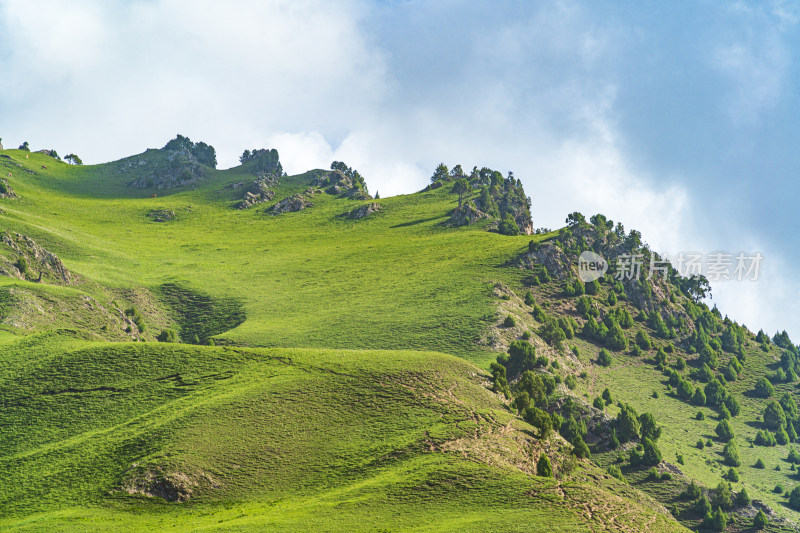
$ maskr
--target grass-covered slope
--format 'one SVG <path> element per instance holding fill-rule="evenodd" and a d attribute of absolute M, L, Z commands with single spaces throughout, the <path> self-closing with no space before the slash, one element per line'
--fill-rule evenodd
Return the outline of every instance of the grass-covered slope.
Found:
<path fill-rule="evenodd" d="M 4 406 L 0 445 L 0 526 L 5 530 L 105 530 L 202 529 L 361 530 L 377 529 L 546 531 L 554 529 L 591 530 L 608 520 L 632 532 L 648 525 L 655 531 L 676 531 L 676 524 L 646 499 L 586 463 L 560 482 L 530 476 L 530 459 L 542 453 L 558 454 L 530 437 L 530 428 L 507 412 L 502 402 L 484 386 L 485 376 L 464 360 L 430 352 L 257 349 L 133 343 L 98 343 L 42 336 L 21 341 L 4 337 L 4 368 L 0 399 Z"/>
<path fill-rule="evenodd" d="M 105 165 L 72 167 L 41 154 L 8 149 L 0 154 L 0 167 L 15 195 L 0 201 L 0 268 L 0 449 L 0 528 L 23 530 L 194 529 L 567 531 L 675 531 L 684 524 L 695 528 L 701 521 L 679 494 L 691 478 L 714 489 L 724 473 L 718 441 L 702 453 L 693 447 L 698 437 L 712 437 L 719 410 L 705 407 L 706 421 L 691 419 L 698 409 L 666 387 L 679 356 L 689 363 L 679 373 L 702 388 L 692 336 L 703 319 L 719 360 L 712 371 L 719 377 L 734 354 L 717 347 L 727 326 L 678 289 L 670 301 L 668 285 L 619 287 L 608 276 L 589 298 L 599 320 L 624 308 L 638 319 L 621 331 L 627 348 L 612 347 L 611 367 L 596 364 L 607 338 L 590 332 L 567 265 L 586 242 L 569 234 L 503 235 L 486 229 L 495 223 L 478 212 L 508 209 L 503 191 L 468 183 L 462 199 L 475 219 L 451 217 L 460 200 L 448 176 L 423 193 L 365 201 L 320 178 L 322 171 L 266 179 L 253 161 L 224 172 L 158 149 Z M 748 448 L 765 401 L 750 394 L 755 379 L 778 366 L 782 350 L 768 343 L 761 349 L 750 333 L 742 345 L 744 372 L 725 386 L 741 403 L 741 414 L 732 418 L 743 463 L 739 485 L 789 519 L 795 518 L 784 497 L 769 492 L 778 480 L 793 488 L 787 471 L 747 469 L 758 454 L 772 467 L 789 446 Z M 551 388 L 534 402 L 556 418 L 571 397 L 576 416 L 601 422 L 586 437 L 595 465 L 555 431 L 535 429 L 519 395 L 525 387 L 510 365 L 508 398 L 486 370 L 514 341 L 533 347 L 539 359 L 529 369 Z M 615 425 L 590 405 L 605 388 L 640 412 L 652 412 L 661 426 L 662 469 L 681 473 L 665 484 L 646 479 L 646 469 L 626 463 L 632 443 L 611 449 L 602 431 Z M 649 320 L 655 311 L 683 319 L 665 339 Z M 542 456 L 551 460 L 554 478 L 535 476 Z M 630 352 L 638 332 L 652 339 L 651 348 Z M 657 349 L 672 343 L 670 355 L 654 370 Z M 259 203 L 239 209 L 247 190 L 256 190 Z M 605 470 L 617 464 L 629 483 L 618 481 Z M 738 517 L 730 531 L 744 531 L 753 520 Z M 278 214 L 289 199 L 306 209 Z M 611 403 L 602 410 L 614 418 L 622 406 Z M 777 394 L 796 391 L 788 381 Z"/>
<path fill-rule="evenodd" d="M 160 192 L 152 199 L 149 192 L 125 187 L 126 177 L 114 173 L 115 163 L 93 167 L 71 167 L 40 154 L 31 154 L 29 160 L 21 159 L 22 151 L 5 151 L 29 173 L 16 168 L 12 182 L 20 198 L 2 203 L 2 225 L 7 229 L 28 235 L 58 254 L 68 268 L 101 285 L 114 288 L 143 287 L 155 290 L 165 283 L 178 283 L 219 298 L 240 298 L 248 320 L 224 336 L 234 342 L 265 346 L 348 347 L 391 349 L 434 349 L 480 359 L 481 350 L 476 347 L 488 311 L 491 285 L 518 273 L 500 266 L 526 246 L 529 238 L 502 236 L 473 227 L 456 230 L 440 226 L 458 199 L 443 188 L 431 192 L 378 200 L 382 210 L 362 220 L 350 220 L 340 216 L 365 203 L 319 193 L 312 198 L 313 208 L 274 216 L 263 210 L 287 195 L 307 188 L 313 180 L 307 175 L 284 178 L 273 201 L 247 210 L 234 210 L 238 192 L 225 186 L 254 177 L 235 171 L 208 171 L 208 179 L 195 189 Z M 174 219 L 156 223 L 146 215 L 153 210 L 175 211 Z"/>

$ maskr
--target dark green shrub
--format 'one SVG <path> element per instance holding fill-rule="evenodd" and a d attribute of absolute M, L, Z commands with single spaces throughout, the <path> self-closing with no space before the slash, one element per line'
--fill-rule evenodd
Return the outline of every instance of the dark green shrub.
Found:
<path fill-rule="evenodd" d="M 17 260 L 14 264 L 15 268 L 23 275 L 28 275 L 28 264 L 26 258 L 20 255 Z"/>
<path fill-rule="evenodd" d="M 576 457 L 581 458 L 590 458 L 591 454 L 589 449 L 582 437 L 578 437 L 577 441 L 573 444 L 574 446 L 573 453 Z"/>
<path fill-rule="evenodd" d="M 510 215 L 505 215 L 498 226 L 498 233 L 505 235 L 519 235 L 519 228 L 516 222 Z"/>
<path fill-rule="evenodd" d="M 177 337 L 174 331 L 168 328 L 169 329 L 162 330 L 157 337 L 157 340 L 160 342 L 172 343 L 177 342 Z"/>
<path fill-rule="evenodd" d="M 768 431 L 764 430 L 759 430 L 756 435 L 754 442 L 757 445 L 769 447 L 776 446 L 777 442 L 774 435 Z"/>
<path fill-rule="evenodd" d="M 734 433 L 732 428 L 728 420 L 721 420 L 715 429 L 715 432 L 719 438 L 722 442 L 727 442 L 734 438 Z"/>
<path fill-rule="evenodd" d="M 737 493 L 736 500 L 736 505 L 740 507 L 744 507 L 750 504 L 750 498 L 746 490 L 743 486 L 741 491 Z"/>
<path fill-rule="evenodd" d="M 714 507 L 726 510 L 733 508 L 733 501 L 730 483 L 722 480 L 715 491 L 712 503 Z"/>
<path fill-rule="evenodd" d="M 623 482 L 627 482 L 619 466 L 615 465 L 610 465 L 607 469 L 607 473 L 613 477 Z"/>
<path fill-rule="evenodd" d="M 783 409 L 778 401 L 772 400 L 766 407 L 762 416 L 765 426 L 769 429 L 774 430 L 778 430 L 786 425 L 787 420 Z"/>
<path fill-rule="evenodd" d="M 757 530 L 761 530 L 767 527 L 769 523 L 768 519 L 764 513 L 760 508 L 758 512 L 754 518 L 753 524 L 753 528 Z"/>
<path fill-rule="evenodd" d="M 774 394 L 774 388 L 770 382 L 766 378 L 762 377 L 756 382 L 755 389 L 755 393 L 759 396 L 764 398 L 768 398 Z"/>
<path fill-rule="evenodd" d="M 660 451 L 654 442 L 650 439 L 645 437 L 642 442 L 644 448 L 642 460 L 642 464 L 649 465 L 656 465 L 660 463 L 662 458 Z"/>
<path fill-rule="evenodd" d="M 553 422 L 551 417 L 544 411 L 534 406 L 529 408 L 525 411 L 524 420 L 539 430 L 540 438 L 544 439 L 548 437 L 553 428 Z"/>
<path fill-rule="evenodd" d="M 647 334 L 640 329 L 636 334 L 635 339 L 636 345 L 640 347 L 643 350 L 648 350 L 651 348 L 652 344 Z"/>
<path fill-rule="evenodd" d="M 738 452 L 738 448 L 735 440 L 729 440 L 726 444 L 723 450 L 724 463 L 732 467 L 738 467 L 741 463 Z M 735 479 L 730 481 L 736 481 Z"/>
<path fill-rule="evenodd" d="M 541 477 L 553 477 L 553 473 L 551 463 L 549 459 L 546 454 L 541 454 L 539 459 L 537 463 L 537 475 Z"/>
<path fill-rule="evenodd" d="M 681 495 L 682 498 L 688 500 L 697 500 L 701 495 L 701 490 L 696 484 L 693 479 Z"/>
<path fill-rule="evenodd" d="M 622 404 L 621 409 L 616 418 L 618 433 L 621 442 L 626 442 L 638 439 L 641 426 L 636 412 L 634 408 L 626 404 Z"/>
<path fill-rule="evenodd" d="M 524 303 L 529 306 L 533 305 L 535 302 L 532 294 L 530 290 L 528 290 L 525 295 L 524 298 Z"/>

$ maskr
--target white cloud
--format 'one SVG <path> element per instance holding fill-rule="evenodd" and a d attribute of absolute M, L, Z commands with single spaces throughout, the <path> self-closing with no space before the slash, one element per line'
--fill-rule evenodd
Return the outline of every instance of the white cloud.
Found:
<path fill-rule="evenodd" d="M 486 166 L 516 173 L 532 196 L 535 226 L 559 227 L 568 212 L 601 213 L 641 231 L 653 248 L 661 251 L 741 249 L 742 231 L 734 225 L 724 230 L 702 227 L 699 202 L 685 185 L 694 177 L 665 175 L 631 155 L 615 115 L 622 106 L 614 65 L 634 58 L 636 37 L 648 28 L 626 28 L 603 22 L 578 2 L 562 1 L 530 7 L 418 2 L 371 4 L 357 0 L 333 3 L 320 0 L 242 0 L 235 2 L 160 0 L 120 2 L 42 0 L 35 9 L 25 0 L 0 1 L 0 114 L 7 146 L 27 140 L 33 145 L 77 153 L 87 162 L 107 161 L 165 143 L 178 132 L 215 145 L 221 168 L 235 165 L 243 148 L 277 147 L 286 170 L 292 174 L 343 160 L 366 176 L 370 189 L 386 196 L 424 188 L 436 163 Z M 713 66 L 724 73 L 731 118 L 750 123 L 773 109 L 784 96 L 791 56 L 781 35 L 762 31 L 768 24 L 713 48 Z M 774 269 L 763 283 L 714 287 L 724 311 L 747 322 L 785 323 L 779 312 L 797 307 L 789 296 L 798 289 L 774 253 Z M 796 24 L 797 15 L 784 4 L 772 3 L 782 31 Z M 755 236 L 748 243 L 752 249 L 764 248 Z"/>
<path fill-rule="evenodd" d="M 735 124 L 752 124 L 777 105 L 786 90 L 788 70 L 792 64 L 787 32 L 797 24 L 797 12 L 781 2 L 751 6 L 740 3 L 732 5 L 729 10 L 741 24 L 740 30 L 726 42 L 717 44 L 712 53 L 712 66 L 727 76 L 730 82 L 727 97 L 722 101 L 729 119 Z"/>
<path fill-rule="evenodd" d="M 318 0 L 226 3 L 162 0 L 106 5 L 100 2 L 50 3 L 33 11 L 28 2 L 13 0 L 0 4 L 0 29 L 6 33 L 6 47 L 15 52 L 0 60 L 0 90 L 5 95 L 0 103 L 6 138 L 29 139 L 34 146 L 57 146 L 80 154 L 86 161 L 97 162 L 168 140 L 178 132 L 222 146 L 222 165 L 234 165 L 237 160 L 229 155 L 251 146 L 254 138 L 277 132 L 315 129 L 345 136 L 350 118 L 378 104 L 386 91 L 383 60 L 377 49 L 369 45 L 358 25 L 365 14 L 356 3 L 330 3 Z"/>

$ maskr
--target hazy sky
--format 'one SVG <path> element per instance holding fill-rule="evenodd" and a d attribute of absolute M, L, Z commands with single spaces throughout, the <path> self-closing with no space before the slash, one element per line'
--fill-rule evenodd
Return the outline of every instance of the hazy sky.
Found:
<path fill-rule="evenodd" d="M 787 329 L 797 343 L 800 339 L 800 284 L 791 265 L 799 262 L 797 201 L 800 164 L 799 38 L 800 10 L 790 2 L 492 1 L 218 1 L 0 0 L 0 133 L 7 148 L 28 140 L 34 149 L 46 147 L 79 154 L 86 163 L 104 162 L 163 145 L 178 132 L 216 147 L 221 168 L 233 166 L 244 148 L 276 147 L 288 173 L 328 166 L 333 159 L 343 160 L 366 176 L 370 189 L 384 196 L 421 190 L 438 162 L 512 170 L 532 197 L 534 226 L 560 227 L 568 211 L 601 212 L 641 232 L 654 249 L 666 252 L 760 251 L 764 255 L 759 282 L 714 283 L 714 300 L 724 312 L 754 329 Z"/>

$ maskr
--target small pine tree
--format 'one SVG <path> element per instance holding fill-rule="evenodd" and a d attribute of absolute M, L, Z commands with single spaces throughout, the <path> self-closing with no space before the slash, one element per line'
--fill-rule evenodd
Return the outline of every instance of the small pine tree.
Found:
<path fill-rule="evenodd" d="M 604 348 L 600 350 L 597 361 L 599 365 L 606 367 L 610 366 L 612 363 L 612 358 L 610 352 Z"/>
<path fill-rule="evenodd" d="M 607 387 L 602 393 L 602 397 L 605 402 L 606 405 L 609 405 L 613 403 L 613 399 L 610 391 Z"/>
<path fill-rule="evenodd" d="M 553 477 L 553 473 L 551 463 L 549 459 L 546 454 L 541 454 L 539 459 L 537 463 L 537 475 L 541 477 Z"/>
<path fill-rule="evenodd" d="M 728 518 L 727 513 L 723 512 L 721 508 L 717 508 L 713 515 L 713 518 L 711 522 L 711 526 L 715 531 L 722 532 L 726 529 Z"/>
<path fill-rule="evenodd" d="M 530 290 L 528 290 L 525 295 L 524 298 L 524 303 L 529 306 L 533 305 L 535 301 L 532 294 Z"/>
<path fill-rule="evenodd" d="M 732 508 L 733 504 L 730 482 L 721 481 L 716 489 L 713 500 L 714 506 L 725 510 Z"/>
<path fill-rule="evenodd" d="M 701 490 L 696 484 L 694 480 L 692 480 L 685 490 L 682 496 L 688 500 L 694 500 L 698 499 L 701 495 Z"/>
<path fill-rule="evenodd" d="M 738 452 L 738 448 L 735 440 L 730 440 L 725 446 L 723 452 L 724 459 L 726 464 L 732 467 L 738 467 L 741 463 Z"/>
<path fill-rule="evenodd" d="M 744 507 L 750 504 L 750 498 L 744 486 L 741 491 L 737 493 L 736 500 L 736 505 L 740 507 Z"/>
<path fill-rule="evenodd" d="M 715 432 L 720 439 L 725 442 L 729 441 L 734 438 L 734 433 L 732 428 L 728 420 L 722 420 L 715 429 Z"/>
<path fill-rule="evenodd" d="M 611 434 L 609 444 L 610 448 L 615 449 L 619 447 L 620 443 L 617 437 L 615 428 L 612 427 L 611 432 Z"/>
<path fill-rule="evenodd" d="M 759 530 L 766 528 L 769 523 L 767 518 L 763 511 L 764 510 L 759 510 L 754 518 L 753 525 L 754 529 Z"/>
<path fill-rule="evenodd" d="M 800 510 L 800 486 L 796 486 L 790 494 L 789 499 L 789 506 L 796 510 Z"/>
<path fill-rule="evenodd" d="M 656 465 L 660 463 L 662 458 L 660 451 L 654 442 L 646 436 L 643 440 L 643 446 L 644 448 L 642 460 L 645 465 Z"/>
<path fill-rule="evenodd" d="M 574 445 L 573 453 L 576 457 L 581 458 L 591 458 L 591 454 L 589 449 L 582 437 L 578 436 Z"/>

